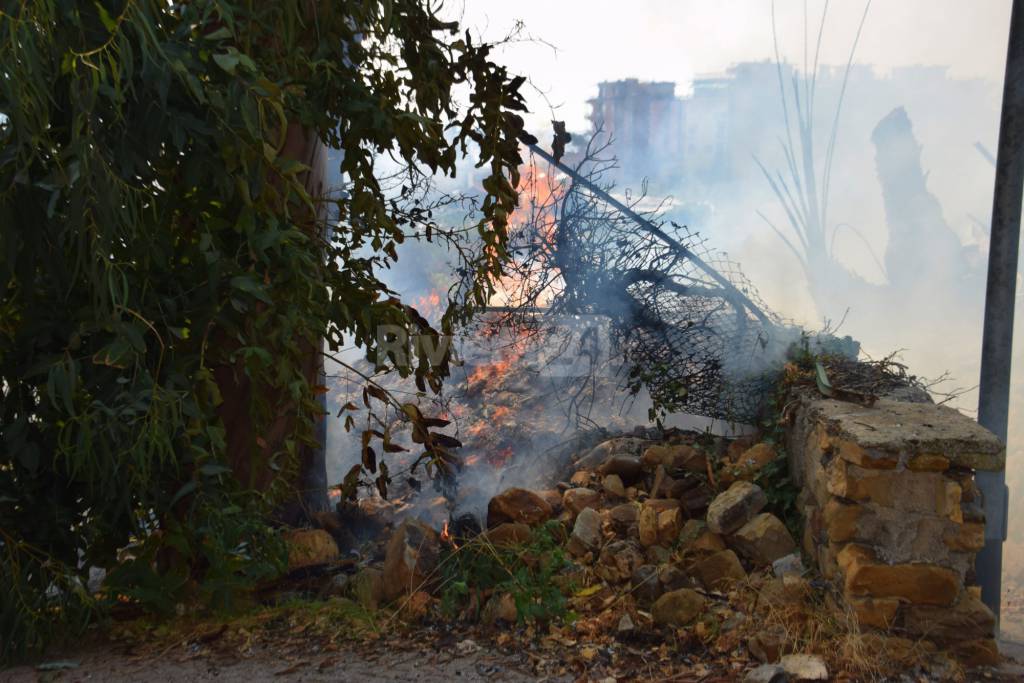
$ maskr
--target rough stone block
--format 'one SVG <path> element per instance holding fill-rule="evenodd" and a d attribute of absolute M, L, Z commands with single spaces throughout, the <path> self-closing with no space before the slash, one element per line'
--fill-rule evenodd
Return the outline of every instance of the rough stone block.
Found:
<path fill-rule="evenodd" d="M 792 575 L 802 577 L 806 571 L 801 556 L 798 552 L 794 552 L 777 559 L 772 562 L 772 571 L 773 575 L 780 578 Z"/>
<path fill-rule="evenodd" d="M 613 455 L 597 468 L 598 474 L 603 475 L 615 474 L 619 476 L 623 482 L 631 484 L 641 477 L 643 473 L 643 465 L 639 456 L 623 455 Z"/>
<path fill-rule="evenodd" d="M 553 515 L 557 515 L 564 511 L 563 500 L 563 493 L 556 489 L 537 490 L 536 493 L 551 506 Z"/>
<path fill-rule="evenodd" d="M 857 539 L 859 535 L 859 525 L 866 512 L 866 508 L 860 505 L 846 504 L 837 499 L 832 498 L 825 506 L 822 512 L 822 519 L 824 528 L 829 540 L 840 543 Z"/>
<path fill-rule="evenodd" d="M 755 484 L 743 481 L 737 481 L 731 485 L 729 489 L 717 496 L 710 504 L 707 513 L 707 520 L 710 530 L 715 533 L 726 534 L 734 532 L 760 512 L 767 504 L 767 498 L 763 490 Z"/>
<path fill-rule="evenodd" d="M 793 552 L 796 548 L 796 544 L 783 522 L 770 513 L 762 513 L 752 519 L 728 538 L 728 543 L 750 562 L 757 567 L 768 565 L 776 560 Z"/>
<path fill-rule="evenodd" d="M 601 541 L 601 517 L 599 513 L 590 507 L 584 509 L 577 515 L 567 548 L 574 556 L 581 557 L 597 549 Z"/>
<path fill-rule="evenodd" d="M 678 590 L 665 593 L 657 599 L 651 610 L 654 624 L 674 626 L 685 626 L 694 620 L 704 608 L 705 598 L 691 589 L 684 588 Z"/>
<path fill-rule="evenodd" d="M 574 472 L 570 480 L 570 484 L 574 487 L 585 488 L 589 487 L 591 481 L 594 475 L 590 472 L 585 470 Z"/>
<path fill-rule="evenodd" d="M 487 519 L 489 528 L 505 522 L 515 522 L 524 523 L 532 526 L 546 521 L 552 517 L 553 513 L 551 505 L 542 497 L 535 492 L 520 488 L 512 488 L 499 493 L 489 501 Z"/>
<path fill-rule="evenodd" d="M 895 469 L 899 464 L 899 454 L 877 449 L 869 449 L 848 438 L 830 437 L 824 429 L 819 433 L 822 440 L 818 446 L 824 451 L 832 451 L 843 460 L 867 469 Z"/>
<path fill-rule="evenodd" d="M 945 480 L 945 514 L 953 521 L 957 523 L 963 523 L 964 519 L 961 506 L 962 494 L 962 489 L 960 485 L 953 481 Z"/>
<path fill-rule="evenodd" d="M 674 445 L 657 445 L 647 448 L 644 452 L 642 458 L 645 467 L 653 471 L 660 465 L 664 467 L 666 471 L 685 471 L 703 474 L 707 468 L 707 462 L 703 454 L 690 445 L 678 444 Z"/>
<path fill-rule="evenodd" d="M 612 457 L 622 454 L 638 456 L 649 443 L 645 440 L 633 437 L 615 437 L 597 445 L 575 463 L 576 469 L 595 470 Z"/>
<path fill-rule="evenodd" d="M 844 586 L 847 596 L 867 596 L 879 598 L 899 598 L 915 604 L 945 606 L 952 605 L 960 595 L 962 587 L 960 576 L 951 569 L 928 564 L 903 564 L 891 565 L 878 562 L 873 552 L 863 546 L 849 544 L 838 555 L 837 562 L 844 576 Z"/>
<path fill-rule="evenodd" d="M 394 532 L 388 542 L 383 569 L 383 595 L 386 600 L 393 600 L 400 595 L 418 590 L 430 580 L 439 561 L 440 555 L 439 538 L 437 532 L 429 526 L 417 520 L 410 519 L 403 522 Z"/>
<path fill-rule="evenodd" d="M 838 556 L 841 547 L 834 543 L 824 542 L 817 547 L 817 557 L 819 569 L 824 577 L 829 580 L 835 579 L 839 571 Z"/>
<path fill-rule="evenodd" d="M 850 597 L 847 601 L 853 610 L 860 625 L 884 630 L 888 630 L 894 624 L 901 602 L 898 598 L 862 598 Z"/>
<path fill-rule="evenodd" d="M 815 446 L 810 446 L 804 456 L 804 461 L 802 465 L 803 474 L 802 475 L 803 487 L 802 491 L 806 491 L 810 501 L 819 506 L 824 506 L 832 496 L 828 489 L 828 474 L 825 468 L 826 456 Z"/>
<path fill-rule="evenodd" d="M 684 524 L 679 536 L 680 545 L 687 551 L 698 554 L 712 553 L 726 549 L 726 544 L 721 536 L 710 531 L 705 522 L 691 519 Z"/>
<path fill-rule="evenodd" d="M 940 516 L 948 516 L 954 513 L 959 504 L 959 486 L 946 480 L 940 473 L 930 472 L 913 473 L 906 471 L 867 469 L 838 459 L 828 465 L 828 490 L 832 495 L 862 502 L 872 502 L 882 506 L 900 510 Z"/>
<path fill-rule="evenodd" d="M 985 543 L 984 534 L 985 524 L 977 522 L 967 522 L 952 527 L 946 531 L 943 540 L 947 547 L 955 551 L 976 553 L 982 549 Z"/>
<path fill-rule="evenodd" d="M 965 575 L 969 564 L 964 556 L 958 554 L 962 550 L 952 541 L 943 539 L 954 534 L 958 525 L 949 518 L 882 507 L 872 503 L 852 504 L 833 498 L 822 512 L 822 530 L 815 538 L 824 538 L 835 543 L 857 542 L 870 545 L 882 550 L 887 561 L 892 564 L 919 562 L 936 564 L 956 570 L 961 576 Z"/>
<path fill-rule="evenodd" d="M 763 664 L 745 673 L 742 683 L 785 683 L 789 680 L 784 668 L 777 664 Z"/>
<path fill-rule="evenodd" d="M 608 474 L 602 481 L 602 488 L 606 495 L 614 499 L 620 499 L 625 498 L 625 488 L 621 479 L 618 475 L 612 474 Z"/>
<path fill-rule="evenodd" d="M 731 550 L 723 550 L 707 556 L 694 564 L 692 570 L 694 574 L 706 589 L 725 592 L 730 589 L 739 581 L 746 579 L 747 575 L 735 553 Z"/>
<path fill-rule="evenodd" d="M 908 462 L 906 467 L 912 471 L 923 472 L 944 472 L 949 469 L 950 465 L 949 459 L 942 455 L 925 453 L 912 457 Z"/>
<path fill-rule="evenodd" d="M 331 563 L 341 555 L 334 539 L 327 531 L 320 529 L 302 529 L 290 531 L 283 535 L 288 551 L 288 571 Z"/>
<path fill-rule="evenodd" d="M 645 505 L 641 509 L 639 514 L 638 525 L 640 542 L 645 546 L 650 546 L 658 543 L 658 513 L 654 507 Z"/>
<path fill-rule="evenodd" d="M 630 528 L 637 524 L 640 510 L 639 506 L 633 503 L 624 503 L 611 508 L 608 512 L 608 518 L 614 530 L 621 535 L 626 534 Z"/>
<path fill-rule="evenodd" d="M 660 544 L 666 546 L 670 545 L 678 540 L 683 522 L 681 511 L 678 508 L 665 510 L 659 513 L 657 517 L 657 539 Z"/>
<path fill-rule="evenodd" d="M 568 489 L 563 493 L 562 502 L 565 508 L 570 511 L 575 515 L 587 507 L 597 507 L 600 500 L 600 494 L 596 491 L 589 488 L 578 487 Z"/>
<path fill-rule="evenodd" d="M 814 530 L 814 526 L 808 521 L 810 519 L 809 515 L 805 512 L 805 523 L 803 527 L 801 542 L 801 549 L 805 555 L 816 561 L 817 550 L 819 541 L 817 536 Z"/>

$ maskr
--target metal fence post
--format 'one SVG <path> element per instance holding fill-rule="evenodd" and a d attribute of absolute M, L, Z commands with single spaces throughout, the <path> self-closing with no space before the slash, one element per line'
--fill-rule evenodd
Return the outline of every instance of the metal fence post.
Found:
<path fill-rule="evenodd" d="M 1012 7 L 998 146 L 983 330 L 978 421 L 1006 443 L 1007 433 L 1014 316 L 1024 173 L 1024 3 L 1014 0 Z M 1007 536 L 1007 491 L 1004 471 L 977 473 L 977 483 L 983 494 L 986 518 L 985 546 L 977 557 L 976 572 L 984 603 L 999 617 L 1001 592 L 1002 545 Z"/>

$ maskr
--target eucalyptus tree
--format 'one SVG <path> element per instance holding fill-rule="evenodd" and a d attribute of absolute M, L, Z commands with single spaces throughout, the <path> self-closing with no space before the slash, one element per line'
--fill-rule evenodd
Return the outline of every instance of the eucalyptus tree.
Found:
<path fill-rule="evenodd" d="M 270 512 L 296 499 L 321 412 L 318 353 L 353 339 L 374 356 L 382 323 L 436 338 L 486 302 L 506 260 L 507 218 L 516 205 L 522 84 L 428 0 L 354 0 L 291 2 L 123 0 L 35 0 L 0 5 L 0 444 L 0 627 L 3 658 L 42 644 L 58 622 L 84 624 L 95 612 L 82 575 L 91 566 L 109 569 L 104 595 L 167 610 L 194 599 L 225 606 L 239 590 L 280 570 L 283 551 L 267 521 Z M 474 154 L 484 177 L 474 238 L 481 248 L 458 251 L 470 285 L 456 291 L 437 330 L 385 286 L 379 273 L 394 264 L 402 240 L 444 235 L 426 210 L 385 192 L 381 157 L 413 179 L 455 172 L 456 161 Z M 435 390 L 447 372 L 447 358 L 424 355 L 377 360 Z M 346 192 L 328 197 L 317 182 L 323 148 L 338 150 Z M 421 415 L 409 409 L 428 457 L 444 455 Z M 395 400 L 371 386 L 366 402 Z M 329 232 L 322 223 L 327 214 L 337 219 Z"/>

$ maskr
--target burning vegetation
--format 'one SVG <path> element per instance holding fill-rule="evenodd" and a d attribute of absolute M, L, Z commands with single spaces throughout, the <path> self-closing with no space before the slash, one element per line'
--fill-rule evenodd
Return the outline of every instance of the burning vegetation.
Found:
<path fill-rule="evenodd" d="M 912 671 L 940 679 L 957 679 L 969 668 L 997 663 L 998 653 L 903 628 L 872 630 L 835 587 L 801 559 L 816 556 L 815 541 L 803 526 L 781 436 L 786 410 L 775 402 L 786 384 L 865 407 L 896 393 L 909 400 L 928 400 L 926 392 L 894 360 L 860 363 L 856 341 L 796 333 L 765 309 L 738 269 L 682 226 L 662 225 L 640 199 L 625 207 L 590 175 L 555 164 L 547 173 L 526 172 L 525 201 L 513 219 L 512 250 L 518 255 L 497 291 L 501 301 L 467 329 L 454 353 L 453 376 L 436 397 L 423 396 L 406 381 L 379 378 L 389 393 L 409 396 L 448 438 L 450 469 L 430 481 L 404 414 L 367 415 L 395 447 L 389 458 L 389 490 L 359 488 L 367 443 L 355 444 L 341 458 L 353 463 L 334 511 L 313 516 L 339 555 L 292 569 L 310 574 L 315 591 L 341 596 L 443 648 L 470 648 L 482 641 L 516 657 L 531 674 L 553 678 L 661 676 L 681 680 L 866 680 Z M 704 430 L 636 426 L 682 410 L 721 421 Z M 345 409 L 375 369 L 365 364 L 356 375 L 335 378 L 332 394 Z M 600 318 L 608 346 L 601 355 L 583 342 L 588 336 L 563 321 Z M 988 642 L 992 624 L 981 605 L 968 628 L 978 642 Z M 722 422 L 740 417 L 758 428 L 722 430 Z M 553 361 L 569 356 L 570 372 L 551 373 Z"/>
<path fill-rule="evenodd" d="M 733 84 L 703 79 L 691 99 L 676 101 L 673 84 L 604 83 L 594 104 L 592 135 L 578 146 L 557 120 L 550 152 L 524 130 L 523 78 L 511 75 L 420 0 L 338 7 L 311 20 L 310 9 L 210 9 L 177 2 L 147 13 L 99 11 L 73 33 L 104 38 L 93 50 L 57 49 L 31 28 L 56 24 L 40 9 L 12 33 L 31 59 L 8 60 L 23 94 L 49 116 L 0 115 L 5 135 L 27 125 L 4 165 L 25 226 L 37 221 L 61 240 L 13 240 L 4 347 L 0 437 L 13 455 L 0 471 L 0 564 L 14 587 L 0 603 L 0 620 L 18 638 L 0 642 L 2 659 L 46 645 L 53 617 L 86 625 L 103 609 L 128 622 L 142 607 L 177 613 L 190 631 L 158 646 L 251 654 L 254 641 L 272 639 L 329 654 L 349 643 L 409 645 L 456 657 L 490 646 L 528 675 L 552 680 L 847 681 L 906 676 L 925 681 L 997 676 L 996 617 L 982 601 L 973 561 L 988 539 L 976 472 L 1002 468 L 1006 449 L 983 429 L 943 419 L 924 386 L 892 358 L 863 363 L 857 341 L 804 333 L 768 307 L 735 261 L 709 243 L 664 201 L 614 186 L 654 157 L 683 155 L 685 127 L 706 125 Z M 891 292 L 911 289 L 923 316 L 971 297 L 957 289 L 980 274 L 930 193 L 909 118 L 902 108 L 882 119 L 873 136 L 891 236 L 881 284 L 864 282 L 837 259 L 828 211 L 835 138 L 853 58 L 850 54 L 823 165 L 814 158 L 816 68 L 777 70 L 785 122 L 785 173 L 756 161 L 790 223 L 774 229 L 802 269 L 821 309 L 856 290 L 879 309 L 907 309 Z M 91 133 L 68 145 L 59 104 L 69 96 L 74 117 L 107 121 L 130 142 L 151 101 L 185 107 L 164 117 L 173 129 L 130 154 Z M 603 127 L 638 119 L 665 133 L 637 140 L 620 169 Z M 479 195 L 442 191 L 436 177 L 455 176 L 457 160 L 489 169 Z M 212 626 L 201 616 L 242 596 L 259 606 L 237 620 Z M 39 76 L 28 66 L 60 64 L 56 99 L 37 102 Z M 49 263 L 62 254 L 71 278 L 55 287 L 26 263 Z M 959 263 L 944 289 L 924 285 L 928 263 Z M 727 162 L 717 153 L 687 160 L 689 177 Z M 104 243 L 95 217 L 110 216 L 123 238 Z M 40 139 L 68 169 L 37 157 Z M 272 46 L 266 57 L 243 55 L 242 44 Z M 314 30 L 271 36 L 273 26 L 315 26 Z M 65 321 L 51 313 L 70 301 L 79 312 Z M 333 183 L 324 169 L 330 154 L 340 154 Z M 456 104 L 455 85 L 471 94 L 468 106 Z M 294 674 L 308 664 L 292 661 L 276 675 Z M 144 55 L 147 69 L 132 70 L 131 54 Z M 54 514 L 35 514 L 36 498 Z M 103 585 L 86 586 L 96 568 Z"/>

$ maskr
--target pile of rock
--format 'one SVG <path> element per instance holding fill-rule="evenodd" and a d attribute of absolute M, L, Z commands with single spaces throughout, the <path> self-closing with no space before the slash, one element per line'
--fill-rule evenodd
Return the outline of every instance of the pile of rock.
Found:
<path fill-rule="evenodd" d="M 769 499 L 761 488 L 750 481 L 770 459 L 763 454 L 775 451 L 766 443 L 735 449 L 735 458 L 725 458 L 725 467 L 735 471 L 730 487 L 718 494 L 711 483 L 714 477 L 705 453 L 688 443 L 656 443 L 626 436 L 605 441 L 580 457 L 569 482 L 547 492 L 512 488 L 494 497 L 488 506 L 487 537 L 497 544 L 516 542 L 528 537 L 530 528 L 555 517 L 570 531 L 567 548 L 578 564 L 609 585 L 621 587 L 643 609 L 649 609 L 655 623 L 680 627 L 692 622 L 703 610 L 706 591 L 723 592 L 747 578 L 748 571 L 767 568 L 788 557 L 788 566 L 800 571 L 799 559 L 792 556 L 797 546 L 784 523 L 765 509 Z"/>
<path fill-rule="evenodd" d="M 762 623 L 766 610 L 803 623 L 833 594 L 840 598 L 829 603 L 839 614 L 849 605 L 862 626 L 886 632 L 865 635 L 874 650 L 933 655 L 948 649 L 966 664 L 992 664 L 999 657 L 993 640 L 994 619 L 971 586 L 973 555 L 982 543 L 983 518 L 973 481 L 973 467 L 998 466 L 1002 455 L 1000 444 L 960 424 L 954 436 L 914 416 L 819 399 L 799 406 L 788 428 L 789 463 L 770 442 L 718 440 L 710 458 L 709 449 L 697 446 L 698 434 L 676 433 L 665 440 L 630 436 L 606 440 L 576 455 L 563 480 L 548 489 L 509 488 L 490 498 L 479 540 L 499 547 L 520 546 L 534 539 L 536 527 L 556 529 L 572 562 L 559 579 L 576 588 L 573 608 L 582 615 L 573 628 L 658 636 L 686 633 L 766 664 L 756 674 L 771 677 L 783 671 L 790 679 L 815 680 L 825 665 L 819 659 L 805 660 L 799 644 L 787 642 L 786 626 Z M 391 531 L 343 588 L 369 609 L 388 602 L 416 611 L 435 602 L 444 545 L 454 542 L 439 532 L 448 509 L 443 498 L 433 524 L 413 518 L 393 519 L 385 506 L 369 515 Z M 787 469 L 803 487 L 797 505 L 804 517 L 803 554 L 761 486 L 768 468 Z M 485 624 L 518 621 L 517 601 L 507 593 L 476 591 L 474 613 Z M 320 531 L 295 533 L 303 548 L 292 557 L 296 567 L 338 555 L 326 546 Z M 822 574 L 808 577 L 802 557 Z M 593 610 L 575 609 L 592 597 Z"/>

